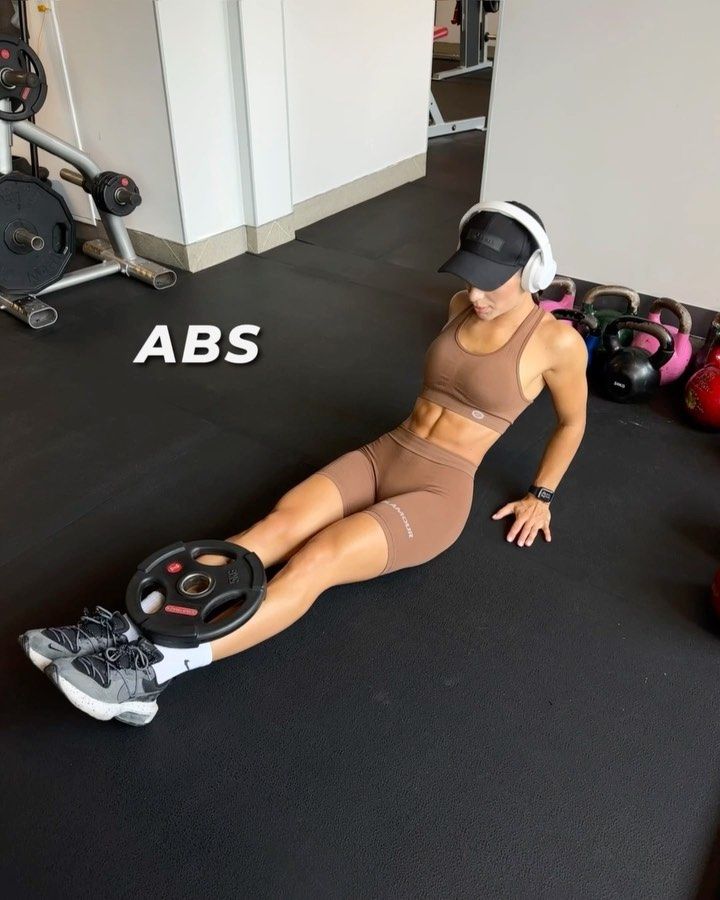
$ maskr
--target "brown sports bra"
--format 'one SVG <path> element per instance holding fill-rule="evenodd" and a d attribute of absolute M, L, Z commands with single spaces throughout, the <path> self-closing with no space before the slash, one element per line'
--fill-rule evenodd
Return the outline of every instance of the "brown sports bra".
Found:
<path fill-rule="evenodd" d="M 538 307 L 527 316 L 507 343 L 495 351 L 485 354 L 474 353 L 463 348 L 458 337 L 461 326 L 474 311 L 471 306 L 449 321 L 428 349 L 425 360 L 424 383 L 420 396 L 442 407 L 476 421 L 502 434 L 532 402 L 524 394 L 520 383 L 519 366 L 521 355 L 529 339 L 544 317 L 544 310 Z"/>

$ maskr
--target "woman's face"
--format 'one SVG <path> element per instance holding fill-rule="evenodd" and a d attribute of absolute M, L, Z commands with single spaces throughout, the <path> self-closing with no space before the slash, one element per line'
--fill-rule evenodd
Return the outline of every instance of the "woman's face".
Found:
<path fill-rule="evenodd" d="M 487 321 L 494 319 L 518 306 L 523 300 L 525 294 L 521 286 L 521 273 L 518 271 L 506 282 L 494 291 L 484 291 L 475 286 L 468 283 L 467 288 L 468 296 L 478 318 Z"/>

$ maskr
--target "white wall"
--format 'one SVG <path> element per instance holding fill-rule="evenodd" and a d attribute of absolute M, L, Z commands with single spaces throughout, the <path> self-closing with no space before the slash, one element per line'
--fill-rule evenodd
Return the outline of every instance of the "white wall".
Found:
<path fill-rule="evenodd" d="M 332 0 L 54 0 L 51 13 L 39 14 L 32 3 L 32 40 L 44 58 L 51 77 L 49 99 L 38 124 L 81 146 L 101 167 L 124 170 L 137 179 L 145 201 L 129 222 L 131 227 L 173 241 L 189 243 L 248 224 L 261 225 L 292 212 L 292 205 L 426 152 L 427 114 L 435 0 L 366 0 L 361 4 L 340 4 Z M 80 189 L 67 186 L 75 212 L 88 219 L 87 199 Z M 67 84 L 63 84 L 63 56 L 67 66 Z"/>
<path fill-rule="evenodd" d="M 427 143 L 427 117 L 435 0 L 365 0 L 361 3 L 339 3 L 335 0 L 285 0 L 286 55 L 293 189 L 293 202 L 297 203 L 426 151 Z"/>
<path fill-rule="evenodd" d="M 562 272 L 593 281 L 622 283 L 653 295 L 667 295 L 707 309 L 720 309 L 716 272 L 720 223 L 720 114 L 717 99 L 720 69 L 716 38 L 720 32 L 720 4 L 715 0 L 695 0 L 678 26 L 677 2 L 666 0 L 587 0 L 579 7 L 575 0 L 503 0 L 492 92 L 482 197 L 523 200 L 544 216 Z"/>
<path fill-rule="evenodd" d="M 101 167 L 129 172 L 138 182 L 145 202 L 128 221 L 132 228 L 186 245 L 245 224 L 238 152 L 238 130 L 229 45 L 232 35 L 227 22 L 227 3 L 221 0 L 199 5 L 196 0 L 103 0 L 56 0 L 49 12 L 40 13 L 35 4 L 29 4 L 31 38 L 47 69 L 49 84 L 48 101 L 38 117 L 39 125 L 85 150 Z M 56 186 L 65 193 L 78 220 L 94 221 L 90 201 L 82 190 L 61 182 Z M 55 179 L 63 163 L 44 153 L 41 158 Z M 27 152 L 23 142 L 18 141 L 18 152 Z"/>

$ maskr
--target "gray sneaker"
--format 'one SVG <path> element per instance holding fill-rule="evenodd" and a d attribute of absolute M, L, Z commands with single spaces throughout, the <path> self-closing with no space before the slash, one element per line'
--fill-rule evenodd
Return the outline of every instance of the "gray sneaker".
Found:
<path fill-rule="evenodd" d="M 19 636 L 21 646 L 34 665 L 43 671 L 52 662 L 77 656 L 95 653 L 127 642 L 128 621 L 122 613 L 109 611 L 99 606 L 92 613 L 86 608 L 77 625 L 56 627 L 28 631 Z"/>
<path fill-rule="evenodd" d="M 106 721 L 114 718 L 129 725 L 146 725 L 153 719 L 158 710 L 157 697 L 171 681 L 158 684 L 152 665 L 164 658 L 157 647 L 144 638 L 136 642 L 128 643 L 87 656 L 58 660 L 47 667 L 46 673 L 71 703 L 82 711 L 99 720 Z"/>

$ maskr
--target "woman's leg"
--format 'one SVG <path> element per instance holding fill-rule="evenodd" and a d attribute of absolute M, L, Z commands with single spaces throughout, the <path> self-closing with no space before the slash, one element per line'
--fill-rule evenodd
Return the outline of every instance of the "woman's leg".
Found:
<path fill-rule="evenodd" d="M 343 517 L 343 501 L 339 490 L 329 478 L 316 473 L 286 493 L 278 502 L 269 514 L 245 531 L 227 538 L 228 542 L 237 544 L 257 554 L 266 568 L 288 558 L 314 534 Z M 198 560 L 207 565 L 221 565 L 228 561 L 223 556 L 205 555 Z"/>
<path fill-rule="evenodd" d="M 245 531 L 228 538 L 229 542 L 236 543 L 257 554 L 266 568 L 289 557 L 313 535 L 343 517 L 343 501 L 339 490 L 329 478 L 316 473 L 286 493 L 278 502 L 269 514 Z"/>
<path fill-rule="evenodd" d="M 331 476 L 342 486 L 346 517 L 324 528 L 299 549 L 268 586 L 268 593 L 256 614 L 240 629 L 211 644 L 213 661 L 242 651 L 278 633 L 301 617 L 323 591 L 334 585 L 370 579 L 387 572 L 422 564 L 447 549 L 459 536 L 468 517 L 472 500 L 474 467 L 466 461 L 445 453 L 452 465 L 444 463 L 443 451 L 418 439 L 423 456 L 403 448 L 387 435 L 370 444 L 373 463 L 358 450 L 331 465 Z M 362 493 L 355 485 L 363 483 L 363 464 L 379 484 L 380 501 L 358 507 Z M 374 483 L 368 482 L 366 490 L 369 496 L 374 492 Z M 443 462 L 428 458 L 433 454 L 438 454 Z"/>
<path fill-rule="evenodd" d="M 384 571 L 388 557 L 388 544 L 384 529 L 375 518 L 363 512 L 359 512 L 330 525 L 314 536 L 290 558 L 287 564 L 269 583 L 266 597 L 256 614 L 240 629 L 211 643 L 213 662 L 245 650 L 275 635 L 295 622 L 307 611 L 322 592 L 335 585 L 366 580 L 376 577 Z"/>
<path fill-rule="evenodd" d="M 269 514 L 249 529 L 228 539 L 256 553 L 266 568 L 290 558 L 311 538 L 329 525 L 370 506 L 375 500 L 376 476 L 368 456 L 360 449 L 345 454 L 323 468 L 284 495 Z M 224 562 L 220 557 L 205 557 L 201 561 L 209 564 Z"/>
<path fill-rule="evenodd" d="M 308 539 L 291 557 L 288 563 L 270 583 L 266 597 L 255 615 L 243 626 L 221 639 L 192 648 L 174 648 L 147 642 L 123 643 L 112 653 L 59 659 L 46 669 L 59 688 L 79 708 L 100 719 L 116 718 L 131 724 L 147 724 L 157 712 L 157 696 L 176 676 L 245 650 L 273 636 L 300 618 L 323 591 L 334 585 L 361 581 L 427 561 L 453 544 L 463 527 L 471 504 L 474 468 L 451 453 L 447 465 L 431 457 L 442 453 L 425 442 L 418 443 L 422 453 L 414 453 L 389 437 L 377 441 L 364 453 L 357 451 L 331 464 L 327 479 L 341 495 L 343 518 L 328 525 Z M 256 547 L 268 559 L 279 558 L 281 550 L 258 530 Z M 356 507 L 365 493 L 386 497 L 370 506 Z M 392 487 L 401 488 L 401 493 L 391 493 Z M 268 541 L 261 550 L 260 537 Z M 293 531 L 296 543 L 302 539 Z"/>
<path fill-rule="evenodd" d="M 373 516 L 360 512 L 330 525 L 307 542 L 271 582 L 266 599 L 248 623 L 223 639 L 190 648 L 174 648 L 144 640 L 129 643 L 124 641 L 111 652 L 58 659 L 47 666 L 46 672 L 71 703 L 96 719 L 107 720 L 114 718 L 132 725 L 144 725 L 151 721 L 158 711 L 157 697 L 173 679 L 182 674 L 244 650 L 278 633 L 306 612 L 320 593 L 332 585 L 369 579 L 383 572 L 388 555 L 388 544 L 383 528 Z"/>

